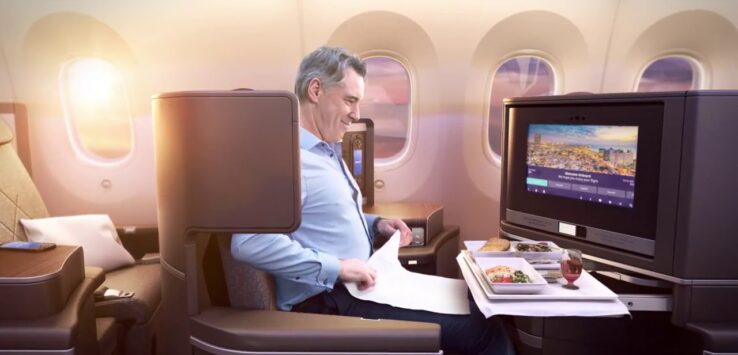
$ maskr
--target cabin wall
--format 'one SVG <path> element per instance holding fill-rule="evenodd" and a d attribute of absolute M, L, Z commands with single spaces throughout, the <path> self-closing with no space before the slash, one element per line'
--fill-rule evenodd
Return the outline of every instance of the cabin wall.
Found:
<path fill-rule="evenodd" d="M 13 97 L 12 88 L 8 71 L 8 67 L 5 59 L 5 55 L 0 46 L 0 101 L 5 102 L 12 101 Z"/>
<path fill-rule="evenodd" d="M 117 225 L 156 225 L 155 183 L 150 98 L 157 93 L 182 90 L 231 89 L 240 87 L 291 90 L 300 59 L 315 48 L 325 44 L 345 47 L 360 54 L 387 54 L 402 60 L 411 73 L 411 124 L 408 149 L 400 159 L 376 167 L 374 176 L 386 185 L 374 195 L 377 201 L 428 201 L 444 204 L 447 223 L 461 225 L 463 239 L 487 238 L 498 234 L 500 175 L 499 158 L 488 149 L 487 122 L 492 75 L 505 60 L 516 55 L 538 55 L 552 64 L 557 80 L 556 93 L 634 91 L 639 74 L 650 61 L 666 54 L 689 54 L 704 63 L 705 76 L 702 89 L 738 88 L 738 4 L 729 0 L 638 0 L 544 1 L 415 0 L 401 1 L 379 0 L 344 1 L 320 0 L 230 1 L 92 1 L 13 0 L 0 2 L 0 100 L 21 102 L 28 105 L 31 125 L 34 178 L 52 214 L 109 213 Z M 110 61 L 124 73 L 135 139 L 133 151 L 123 162 L 98 165 L 80 157 L 70 142 L 60 98 L 59 66 L 73 58 L 92 54 Z"/>
<path fill-rule="evenodd" d="M 643 1 L 625 0 L 620 3 L 613 31 L 608 61 L 602 79 L 601 92 L 613 92 L 634 91 L 644 65 L 661 56 L 675 54 L 690 55 L 700 61 L 706 74 L 701 87 L 707 89 L 735 89 L 738 85 L 738 76 L 734 75 L 738 69 L 738 6 L 734 1 L 706 1 L 702 2 L 683 0 L 672 1 L 668 0 L 649 1 L 645 7 Z"/>
<path fill-rule="evenodd" d="M 539 54 L 560 65 L 559 70 L 568 74 L 558 91 L 596 91 L 606 54 L 606 44 L 597 39 L 610 32 L 617 3 L 612 1 L 591 1 L 575 7 L 569 2 L 528 1 L 514 3 L 468 1 L 460 3 L 440 2 L 404 2 L 380 1 L 343 3 L 337 10 L 333 1 L 304 1 L 304 36 L 307 49 L 326 43 L 347 47 L 361 54 L 379 47 L 409 60 L 414 92 L 412 107 L 415 130 L 411 133 L 409 154 L 398 164 L 380 165 L 375 168 L 375 178 L 383 180 L 386 187 L 375 192 L 376 201 L 432 201 L 444 204 L 447 222 L 462 225 L 462 239 L 486 238 L 498 233 L 495 221 L 499 215 L 499 162 L 488 152 L 485 121 L 489 108 L 489 83 L 496 68 L 506 59 L 515 54 Z M 531 31 L 531 23 L 540 26 L 539 30 Z"/>
<path fill-rule="evenodd" d="M 156 224 L 155 183 L 150 99 L 152 95 L 167 91 L 250 88 L 291 90 L 297 66 L 302 56 L 298 33 L 295 1 L 192 3 L 183 6 L 179 1 L 135 2 L 127 3 L 78 1 L 56 2 L 33 2 L 13 1 L 0 4 L 3 16 L 0 31 L 4 51 L 9 59 L 8 66 L 17 100 L 28 105 L 31 122 L 34 179 L 53 216 L 86 213 L 109 213 L 117 225 L 151 226 Z M 70 142 L 60 97 L 59 72 L 61 65 L 73 57 L 96 55 L 116 65 L 125 76 L 135 140 L 131 156 L 116 164 L 100 164 L 81 158 Z"/>
<path fill-rule="evenodd" d="M 12 102 L 14 97 L 7 67 L 4 54 L 0 46 L 0 102 Z M 13 114 L 9 113 L 0 113 L 0 121 L 4 122 L 7 125 L 14 131 L 14 118 Z"/>

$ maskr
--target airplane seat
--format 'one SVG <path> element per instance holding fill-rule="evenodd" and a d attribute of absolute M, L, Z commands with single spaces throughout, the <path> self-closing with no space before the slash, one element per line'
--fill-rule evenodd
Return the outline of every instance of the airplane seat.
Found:
<path fill-rule="evenodd" d="M 158 220 L 162 271 L 162 314 L 156 349 L 162 353 L 229 354 L 284 353 L 319 354 L 331 353 L 440 354 L 440 326 L 436 324 L 278 311 L 275 307 L 274 288 L 270 277 L 264 273 L 234 262 L 230 255 L 230 238 L 233 233 L 287 233 L 297 229 L 300 221 L 299 137 L 297 98 L 291 93 L 283 91 L 194 91 L 159 94 L 153 98 L 157 183 Z"/>
<path fill-rule="evenodd" d="M 30 252 L 3 251 L 0 279 L 0 353 L 32 353 L 36 354 L 99 353 L 103 346 L 114 342 L 109 339 L 101 342 L 96 331 L 92 293 L 103 281 L 102 269 L 83 267 L 80 248 L 66 248 L 72 253 L 64 253 L 62 247 L 47 251 L 55 256 Z M 30 177 L 11 144 L 15 135 L 4 122 L 0 121 L 0 242 L 19 240 L 26 242 L 27 238 L 19 221 L 23 218 L 39 218 L 48 217 L 48 211 Z M 34 263 L 31 267 L 19 263 L 27 260 Z M 61 256 L 59 265 L 53 261 Z M 42 259 L 40 266 L 37 259 Z"/>
<path fill-rule="evenodd" d="M 133 297 L 99 301 L 95 303 L 95 312 L 97 317 L 112 317 L 125 329 L 121 335 L 120 341 L 123 345 L 124 352 L 129 355 L 138 354 L 146 355 L 154 352 L 156 332 L 158 328 L 159 309 L 161 302 L 161 272 L 159 263 L 152 264 L 138 264 L 109 272 L 105 274 L 105 281 L 102 285 L 113 289 L 134 293 Z"/>
<path fill-rule="evenodd" d="M 122 344 L 126 354 L 150 354 L 154 336 L 159 305 L 161 301 L 160 278 L 160 268 L 158 264 L 137 264 L 106 273 L 103 277 L 102 286 L 123 291 L 134 291 L 134 297 L 95 302 L 94 307 L 95 316 L 100 319 L 111 317 L 116 318 L 116 329 L 119 329 L 120 338 L 117 343 Z M 28 173 L 10 144 L 13 135 L 9 127 L 0 121 L 0 193 L 0 241 L 28 240 L 19 219 L 34 219 L 51 217 L 46 206 Z"/>
<path fill-rule="evenodd" d="M 0 165 L 2 173 L 0 175 L 0 197 L 4 197 L 0 201 L 0 220 L 4 228 L 0 228 L 0 242 L 16 240 L 26 241 L 27 237 L 20 223 L 20 219 L 37 218 L 44 218 L 49 217 L 48 211 L 38 191 L 11 144 L 14 136 L 11 130 L 4 122 L 0 121 Z"/>
<path fill-rule="evenodd" d="M 195 241 L 197 273 L 197 301 L 201 313 L 189 319 L 193 335 L 191 339 L 196 354 L 237 354 L 294 352 L 319 354 L 330 353 L 422 353 L 437 354 L 439 347 L 440 328 L 435 324 L 384 320 L 380 321 L 351 317 L 322 315 L 280 311 L 276 307 L 276 297 L 273 276 L 233 259 L 230 252 L 231 233 L 197 233 L 192 237 Z"/>
<path fill-rule="evenodd" d="M 256 269 L 245 263 L 241 263 L 234 259 L 231 253 L 231 235 L 229 234 L 216 238 L 218 242 L 218 250 L 225 276 L 225 281 L 228 292 L 228 296 L 231 306 L 235 308 L 246 309 L 277 310 L 276 299 L 276 287 L 273 276 L 265 272 Z"/>

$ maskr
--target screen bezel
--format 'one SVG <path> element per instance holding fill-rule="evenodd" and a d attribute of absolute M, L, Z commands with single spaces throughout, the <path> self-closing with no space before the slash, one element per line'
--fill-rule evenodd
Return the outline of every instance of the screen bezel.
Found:
<path fill-rule="evenodd" d="M 518 106 L 512 105 L 508 106 L 508 129 L 506 140 L 507 208 L 530 214 L 639 237 L 651 240 L 656 240 L 657 215 L 662 134 L 664 108 L 662 104 L 655 102 L 620 104 L 613 103 L 605 105 L 601 104 Z M 526 191 L 528 128 L 530 124 L 600 125 L 605 126 L 638 126 L 637 159 L 633 209 L 551 195 L 540 194 Z"/>

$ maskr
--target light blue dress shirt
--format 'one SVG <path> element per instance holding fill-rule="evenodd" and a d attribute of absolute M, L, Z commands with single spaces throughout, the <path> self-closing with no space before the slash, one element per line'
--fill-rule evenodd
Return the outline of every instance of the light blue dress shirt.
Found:
<path fill-rule="evenodd" d="M 291 234 L 233 234 L 231 252 L 235 259 L 249 264 L 256 268 L 274 274 L 277 291 L 277 306 L 283 310 L 289 310 L 296 304 L 323 291 L 332 289 L 339 276 L 339 259 L 368 259 L 372 249 L 372 235 L 369 230 L 377 216 L 363 214 L 361 207 L 362 196 L 357 184 L 349 172 L 341 156 L 340 144 L 332 145 L 321 140 L 301 127 L 300 133 L 301 189 L 302 215 L 300 227 Z"/>

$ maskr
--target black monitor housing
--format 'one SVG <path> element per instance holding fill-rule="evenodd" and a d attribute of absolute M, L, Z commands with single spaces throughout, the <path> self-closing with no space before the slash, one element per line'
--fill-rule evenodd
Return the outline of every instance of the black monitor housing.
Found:
<path fill-rule="evenodd" d="M 581 248 L 586 254 L 648 272 L 657 276 L 689 283 L 694 280 L 712 280 L 730 283 L 738 279 L 738 263 L 732 261 L 738 246 L 736 235 L 738 210 L 738 159 L 735 152 L 738 135 L 738 91 L 689 91 L 683 92 L 610 94 L 509 99 L 505 101 L 504 144 L 502 156 L 501 227 L 502 234 L 537 240 L 552 240 L 563 246 Z M 619 154 L 620 166 L 616 165 L 611 156 Z M 618 142 L 629 139 L 625 147 Z M 591 140 L 600 131 L 600 138 Z"/>
<path fill-rule="evenodd" d="M 738 263 L 735 256 L 738 249 L 738 91 L 688 91 L 515 98 L 505 100 L 500 221 L 501 235 L 516 239 L 551 240 L 563 247 L 581 249 L 597 269 L 616 269 L 630 285 L 625 293 L 650 293 L 665 302 L 654 310 L 671 311 L 670 322 L 700 335 L 703 348 L 713 353 L 738 351 Z M 656 292 L 652 285 L 662 285 Z"/>

